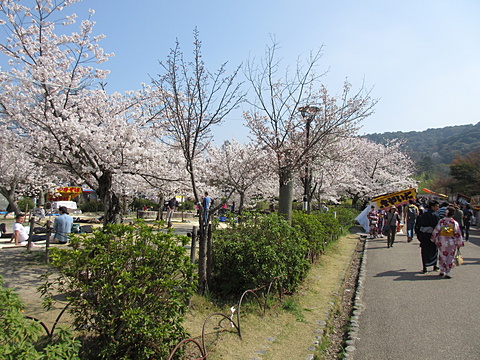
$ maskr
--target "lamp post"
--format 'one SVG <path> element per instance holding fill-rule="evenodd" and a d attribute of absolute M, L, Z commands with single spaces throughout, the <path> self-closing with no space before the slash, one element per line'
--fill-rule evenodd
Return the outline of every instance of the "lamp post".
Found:
<path fill-rule="evenodd" d="M 310 209 L 311 195 L 310 191 L 312 178 L 311 171 L 309 164 L 310 159 L 308 154 L 310 151 L 310 131 L 311 123 L 315 118 L 316 114 L 319 110 L 317 106 L 306 105 L 297 109 L 300 111 L 302 117 L 306 122 L 306 135 L 305 148 L 304 152 L 307 157 L 305 164 L 305 172 L 304 177 L 302 180 L 304 186 L 303 205 L 303 211 L 310 213 Z"/>

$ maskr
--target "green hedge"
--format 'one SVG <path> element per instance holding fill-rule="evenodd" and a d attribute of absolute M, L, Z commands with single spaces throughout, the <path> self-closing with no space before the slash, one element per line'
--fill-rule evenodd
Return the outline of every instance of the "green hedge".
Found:
<path fill-rule="evenodd" d="M 332 207 L 330 211 L 328 212 L 335 212 L 336 216 L 337 219 L 341 226 L 346 230 L 355 225 L 356 222 L 355 219 L 359 214 L 359 211 L 355 209 L 350 206 L 335 206 L 337 207 Z"/>
<path fill-rule="evenodd" d="M 135 198 L 130 205 L 130 207 L 134 210 L 143 210 L 144 206 L 154 211 L 158 211 L 160 205 L 158 203 L 148 199 L 142 198 Z M 163 209 L 163 205 L 162 203 L 162 207 Z"/>
<path fill-rule="evenodd" d="M 84 213 L 89 212 L 103 212 L 104 210 L 104 205 L 102 201 L 98 201 L 92 200 L 94 201 L 90 201 L 82 203 L 79 206 L 80 210 Z"/>
<path fill-rule="evenodd" d="M 213 292 L 223 297 L 230 296 L 238 296 L 248 289 L 253 289 L 270 283 L 274 278 L 279 277 L 280 285 L 287 291 L 294 291 L 307 274 L 309 269 L 309 264 L 306 257 L 308 253 L 308 243 L 296 228 L 292 227 L 281 217 L 275 213 L 267 215 L 252 215 L 243 217 L 243 222 L 236 224 L 232 223 L 232 227 L 224 230 L 215 230 L 213 250 L 214 255 L 212 281 L 212 288 Z"/>

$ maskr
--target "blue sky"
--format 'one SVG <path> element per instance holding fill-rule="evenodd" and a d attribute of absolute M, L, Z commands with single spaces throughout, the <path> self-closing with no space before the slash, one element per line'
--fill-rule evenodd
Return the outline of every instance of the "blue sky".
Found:
<path fill-rule="evenodd" d="M 171 1 L 149 0 L 85 0 L 73 8 L 80 19 L 88 17 L 88 8 L 96 9 L 93 19 L 97 22 L 94 32 L 107 35 L 101 44 L 106 51 L 115 53 L 115 57 L 107 62 L 106 67 L 112 71 L 107 80 L 109 91 L 137 90 L 142 82 L 149 82 L 149 75 L 155 76 L 160 69 L 157 60 L 163 60 L 177 37 L 186 55 L 190 54 L 194 27 L 198 28 L 203 45 L 204 58 L 211 71 L 227 60 L 231 69 L 252 57 L 261 58 L 266 44 L 270 44 L 270 36 L 275 35 L 285 62 L 294 66 L 298 56 L 307 57 L 311 51 L 324 46 L 319 70 L 329 70 L 323 81 L 332 92 L 337 92 L 346 77 L 357 90 L 364 81 L 366 88 L 373 88 L 372 95 L 380 100 L 373 115 L 364 121 L 361 133 L 422 130 L 451 125 L 474 124 L 480 121 L 477 109 L 480 102 L 480 0 L 317 0 L 277 1 L 251 0 L 238 1 L 218 0 L 183 0 Z M 215 131 L 216 141 L 231 138 L 244 141 L 248 132 L 243 126 L 239 110 L 227 118 L 225 124 Z"/>

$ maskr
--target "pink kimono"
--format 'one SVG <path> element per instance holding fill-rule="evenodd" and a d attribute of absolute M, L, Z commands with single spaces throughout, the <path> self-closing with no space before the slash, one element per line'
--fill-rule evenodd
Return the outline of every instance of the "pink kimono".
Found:
<path fill-rule="evenodd" d="M 439 265 L 441 273 L 449 273 L 450 271 L 455 265 L 454 259 L 457 248 L 464 246 L 464 242 L 460 228 L 458 223 L 452 218 L 445 217 L 438 222 L 432 234 L 431 240 L 436 244 L 439 250 L 438 252 L 439 260 Z M 448 236 L 440 235 L 441 229 L 449 225 L 453 225 L 454 231 L 453 236 Z"/>

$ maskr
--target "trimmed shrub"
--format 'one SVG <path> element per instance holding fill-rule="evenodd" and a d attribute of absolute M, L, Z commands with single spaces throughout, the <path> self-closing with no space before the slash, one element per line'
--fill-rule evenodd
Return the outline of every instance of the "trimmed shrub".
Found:
<path fill-rule="evenodd" d="M 330 212 L 334 212 L 336 213 L 336 217 L 341 226 L 345 229 L 347 229 L 355 225 L 355 218 L 359 215 L 359 211 L 351 207 L 340 206 L 336 206 L 336 207 L 331 208 Z"/>
<path fill-rule="evenodd" d="M 178 210 L 180 211 L 184 211 L 195 210 L 195 202 L 190 200 L 184 200 L 183 202 L 179 204 L 179 206 Z"/>
<path fill-rule="evenodd" d="M 31 210 L 35 207 L 35 204 L 33 200 L 29 197 L 23 197 L 22 199 L 18 200 L 17 204 L 21 212 L 27 212 Z"/>
<path fill-rule="evenodd" d="M 82 356 L 91 359 L 154 359 L 166 358 L 174 346 L 187 336 L 182 325 L 188 302 L 195 290 L 194 268 L 182 245 L 190 238 L 169 233 L 159 232 L 142 222 L 131 225 L 116 224 L 106 226 L 103 231 L 97 231 L 92 234 L 71 235 L 72 250 L 56 248 L 51 250 L 51 262 L 58 271 L 58 275 L 44 286 L 43 291 L 47 303 L 53 301 L 54 292 L 66 293 L 71 304 L 69 308 L 74 317 L 76 327 L 87 331 L 87 336 L 82 349 Z"/>
<path fill-rule="evenodd" d="M 95 200 L 97 201 L 90 201 L 82 203 L 79 206 L 80 210 L 84 213 L 89 212 L 103 212 L 104 210 L 104 205 L 102 201 L 101 201 Z"/>
<path fill-rule="evenodd" d="M 138 198 L 134 199 L 130 206 L 131 206 L 132 209 L 137 210 L 143 210 L 144 206 L 155 211 L 158 211 L 160 205 L 158 203 L 148 199 L 142 198 Z M 162 206 L 163 208 L 163 203 Z"/>
<path fill-rule="evenodd" d="M 323 223 L 318 215 L 314 213 L 308 214 L 298 211 L 294 211 L 292 215 L 292 226 L 296 227 L 297 229 L 308 242 L 309 246 L 308 257 L 312 263 L 323 253 L 328 236 L 328 229 L 327 231 L 328 224 Z"/>
<path fill-rule="evenodd" d="M 243 222 L 236 224 L 232 223 L 232 227 L 224 230 L 216 230 L 214 234 L 213 253 L 214 253 L 212 283 L 212 291 L 221 296 L 237 296 L 247 289 L 253 289 L 270 283 L 274 278 L 279 277 L 279 282 L 283 289 L 290 292 L 295 290 L 308 273 L 309 264 L 306 258 L 308 251 L 308 243 L 295 228 L 290 226 L 282 217 L 274 213 L 267 215 L 252 215 L 243 217 Z"/>

